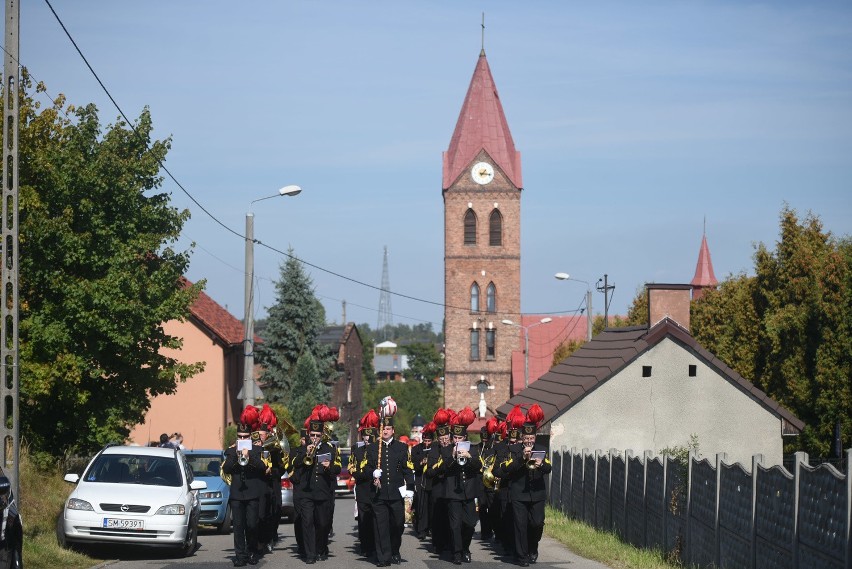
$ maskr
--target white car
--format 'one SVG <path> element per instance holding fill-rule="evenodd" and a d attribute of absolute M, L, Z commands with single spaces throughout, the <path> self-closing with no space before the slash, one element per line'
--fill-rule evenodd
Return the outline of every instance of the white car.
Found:
<path fill-rule="evenodd" d="M 65 505 L 62 518 L 57 529 L 60 544 L 134 544 L 171 547 L 184 556 L 191 555 L 197 547 L 198 527 L 200 507 L 196 491 L 206 489 L 205 481 L 195 481 L 182 453 L 176 449 L 130 446 L 107 446 L 92 459 L 81 476 L 67 473 L 64 479 L 76 485 Z"/>

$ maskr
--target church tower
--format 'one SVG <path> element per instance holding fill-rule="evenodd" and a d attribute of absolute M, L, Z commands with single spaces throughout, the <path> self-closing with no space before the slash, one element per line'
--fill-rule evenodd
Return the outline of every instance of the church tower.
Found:
<path fill-rule="evenodd" d="M 693 290 L 693 300 L 698 300 L 703 296 L 706 289 L 716 287 L 718 283 L 714 273 L 710 252 L 706 237 L 706 230 L 702 238 L 698 259 L 694 276 L 690 284 Z"/>
<path fill-rule="evenodd" d="M 518 329 L 500 324 L 503 319 L 520 320 L 520 203 L 522 186 L 520 153 L 516 150 L 483 48 L 480 54 L 447 151 L 443 155 L 443 177 L 445 264 L 445 358 L 444 405 L 456 410 L 468 405 L 477 411 L 482 391 L 489 414 L 511 397 L 512 351 L 518 349 Z"/>

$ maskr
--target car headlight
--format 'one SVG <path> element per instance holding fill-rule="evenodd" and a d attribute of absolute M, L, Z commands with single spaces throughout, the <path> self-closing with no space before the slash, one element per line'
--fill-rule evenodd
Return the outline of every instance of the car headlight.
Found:
<path fill-rule="evenodd" d="M 161 507 L 156 511 L 155 515 L 185 515 L 186 509 L 184 505 L 180 504 L 170 504 Z"/>
<path fill-rule="evenodd" d="M 217 491 L 215 492 L 203 492 L 199 493 L 199 497 L 202 499 L 221 499 L 222 497 L 222 493 L 221 491 Z"/>
<path fill-rule="evenodd" d="M 74 510 L 94 511 L 92 505 L 88 502 L 84 500 L 73 498 L 69 498 L 67 505 L 67 509 Z"/>

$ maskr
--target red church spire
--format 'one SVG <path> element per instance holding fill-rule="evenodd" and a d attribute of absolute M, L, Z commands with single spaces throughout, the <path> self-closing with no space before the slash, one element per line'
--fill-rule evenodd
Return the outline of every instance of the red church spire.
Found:
<path fill-rule="evenodd" d="M 497 166 L 517 188 L 522 188 L 521 165 L 520 153 L 516 150 L 483 48 L 480 55 L 448 149 L 443 155 L 443 189 L 448 188 L 469 165 L 474 158 L 484 149 Z"/>
<path fill-rule="evenodd" d="M 718 282 L 715 276 L 710 253 L 705 233 L 703 236 L 694 277 L 691 282 L 693 289 L 693 299 L 701 298 L 703 294 L 704 289 L 717 286 Z"/>

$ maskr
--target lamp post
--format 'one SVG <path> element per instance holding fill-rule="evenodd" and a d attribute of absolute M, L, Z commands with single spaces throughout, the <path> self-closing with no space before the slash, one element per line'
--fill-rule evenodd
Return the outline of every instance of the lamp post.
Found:
<path fill-rule="evenodd" d="M 583 283 L 587 285 L 586 300 L 587 308 L 586 306 L 587 318 L 587 341 L 591 341 L 593 333 L 593 323 L 592 300 L 592 292 L 590 283 L 584 280 L 573 278 L 567 273 L 560 272 L 555 274 L 555 278 L 559 280 L 569 280 Z"/>
<path fill-rule="evenodd" d="M 256 199 L 250 202 L 250 208 L 246 215 L 245 254 L 245 301 L 244 324 L 245 328 L 244 345 L 244 362 L 243 385 L 240 395 L 245 406 L 255 404 L 254 367 L 254 345 L 253 338 L 254 334 L 253 309 L 254 300 L 253 295 L 254 259 L 253 254 L 255 241 L 253 236 L 254 218 L 251 208 L 255 202 L 282 196 L 295 196 L 302 191 L 300 187 L 295 185 L 290 185 L 280 188 L 276 194 Z"/>
<path fill-rule="evenodd" d="M 529 329 L 536 327 L 540 325 L 551 323 L 552 318 L 548 317 L 544 317 L 539 322 L 526 326 L 516 323 L 509 319 L 505 319 L 501 321 L 503 324 L 519 328 L 523 330 L 525 343 L 524 351 L 524 355 L 525 371 L 524 369 L 525 388 L 529 387 L 529 369 L 528 365 L 529 361 L 529 355 L 528 351 L 529 343 Z"/>

